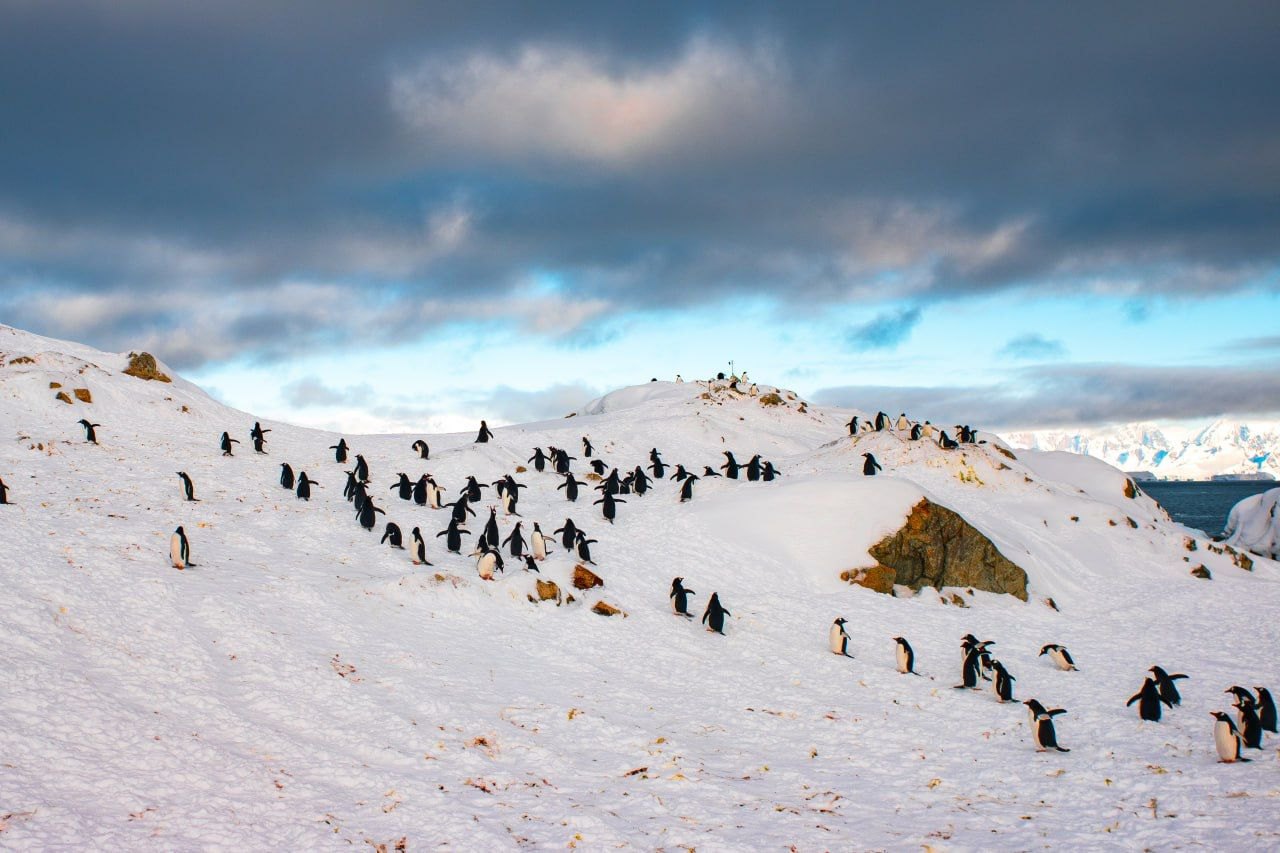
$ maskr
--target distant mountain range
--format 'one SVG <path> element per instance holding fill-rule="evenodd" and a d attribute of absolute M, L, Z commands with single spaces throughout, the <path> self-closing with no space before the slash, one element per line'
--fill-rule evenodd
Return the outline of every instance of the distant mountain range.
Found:
<path fill-rule="evenodd" d="M 1147 472 L 1159 479 L 1205 480 L 1217 477 L 1246 478 L 1280 478 L 1280 422 L 1256 421 L 1249 423 L 1226 419 L 1217 419 L 1206 423 L 1177 426 L 1162 426 L 1152 423 L 1137 423 L 1080 431 L 1046 430 L 1007 433 L 1002 436 L 1011 446 L 1032 449 L 1066 451 L 1092 456 L 1128 472 Z"/>

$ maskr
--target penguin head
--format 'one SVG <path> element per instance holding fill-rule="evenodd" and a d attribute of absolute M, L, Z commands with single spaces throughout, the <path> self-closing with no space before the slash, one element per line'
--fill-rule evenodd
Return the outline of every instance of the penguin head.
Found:
<path fill-rule="evenodd" d="M 848 621 L 843 617 L 838 617 L 834 620 L 834 624 L 842 626 Z"/>
<path fill-rule="evenodd" d="M 1217 721 L 1226 723 L 1234 728 L 1234 724 L 1226 713 L 1219 711 L 1213 711 L 1209 714 L 1214 717 Z"/>
<path fill-rule="evenodd" d="M 179 525 L 174 532 L 180 535 L 185 535 L 184 529 L 182 525 Z"/>

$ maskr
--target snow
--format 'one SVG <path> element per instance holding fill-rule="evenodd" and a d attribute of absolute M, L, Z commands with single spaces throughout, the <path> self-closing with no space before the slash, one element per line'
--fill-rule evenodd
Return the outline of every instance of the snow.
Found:
<path fill-rule="evenodd" d="M 127 358 L 0 327 L 0 471 L 14 504 L 0 508 L 1 639 L 9 674 L 0 702 L 0 847 L 23 849 L 344 849 L 396 842 L 489 850 L 523 847 L 757 849 L 960 849 L 1196 845 L 1274 850 L 1278 839 L 1275 738 L 1248 764 L 1216 764 L 1209 710 L 1225 709 L 1224 687 L 1278 683 L 1280 565 L 1260 557 L 1247 573 L 1145 497 L 1124 498 L 1121 472 L 1077 456 L 972 445 L 950 452 L 888 432 L 847 437 L 848 410 L 773 406 L 699 383 L 652 383 L 611 393 L 570 419 L 498 429 L 490 444 L 473 445 L 474 434 L 346 437 L 370 462 L 375 500 L 406 531 L 421 525 L 434 567 L 417 567 L 355 524 L 331 450 L 339 436 L 270 422 L 266 458 L 247 445 L 254 416 L 224 407 L 178 376 L 168 385 L 121 375 Z M 568 505 L 551 474 L 518 473 L 526 535 L 537 520 L 548 533 L 570 516 L 590 534 L 602 590 L 570 590 L 573 560 L 557 550 L 541 568 L 578 602 L 530 604 L 534 580 L 514 563 L 492 584 L 477 579 L 473 560 L 442 551 L 446 514 L 400 502 L 388 488 L 398 472 L 432 472 L 453 498 L 468 473 L 487 483 L 525 463 L 535 445 L 579 449 L 582 434 L 624 471 L 646 461 L 650 447 L 694 470 L 760 452 L 784 473 L 772 484 L 703 479 L 686 505 L 671 480 L 621 506 L 611 527 L 584 496 Z M 948 606 L 933 589 L 898 599 L 839 583 L 839 570 L 866 564 L 868 547 L 896 526 L 921 495 L 958 511 L 1030 575 L 1030 600 L 954 590 L 969 607 Z M 1016 679 L 1016 695 L 1070 710 L 1056 728 L 1069 754 L 1036 754 L 1023 706 L 952 688 L 959 678 L 959 638 L 968 631 L 989 639 Z M 1192 675 L 1163 724 L 1142 723 L 1124 704 L 1153 663 Z M 714 590 L 731 613 L 724 637 L 671 614 L 667 594 L 672 576 L 684 576 L 698 614 Z M 277 486 L 283 461 L 322 483 L 308 504 Z M 185 524 L 196 566 L 177 572 L 166 560 L 169 533 Z M 1064 674 L 1036 653 L 1047 641 L 1067 645 L 1082 671 Z M 894 635 L 912 642 L 921 678 L 894 672 Z M 828 653 L 827 628 L 844 614 L 855 658 Z M 91 389 L 93 404 L 56 402 L 48 382 Z M 191 474 L 200 503 L 182 503 L 177 470 Z M 876 478 L 861 477 L 862 452 L 873 452 L 886 470 Z M 98 447 L 84 443 L 79 417 L 101 423 Z M 230 459 L 216 448 L 222 430 L 245 442 Z M 598 599 L 623 608 L 626 619 L 589 612 Z M 409 447 L 420 436 L 432 446 L 425 464 Z M 1203 562 L 1215 580 L 1188 575 Z"/>
<path fill-rule="evenodd" d="M 1277 507 L 1280 502 L 1280 487 L 1241 500 L 1230 511 L 1225 529 L 1226 541 L 1234 546 L 1276 559 L 1280 557 L 1280 512 Z"/>

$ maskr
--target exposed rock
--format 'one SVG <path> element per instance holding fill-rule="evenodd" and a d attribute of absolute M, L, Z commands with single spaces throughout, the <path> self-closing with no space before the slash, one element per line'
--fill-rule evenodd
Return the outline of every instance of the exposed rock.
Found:
<path fill-rule="evenodd" d="M 574 568 L 572 580 L 572 585 L 579 590 L 585 590 L 604 585 L 603 579 L 582 564 L 577 564 Z"/>
<path fill-rule="evenodd" d="M 73 389 L 73 393 L 76 398 L 82 402 L 87 403 L 92 403 L 92 396 L 88 388 L 78 388 Z"/>
<path fill-rule="evenodd" d="M 1196 551 L 1198 548 L 1196 541 L 1191 537 L 1184 537 L 1184 547 L 1187 551 L 1192 552 Z"/>
<path fill-rule="evenodd" d="M 602 600 L 597 602 L 591 609 L 594 613 L 606 616 L 621 615 L 625 618 L 627 614 L 619 608 Z"/>
<path fill-rule="evenodd" d="M 560 588 L 554 581 L 545 580 L 536 580 L 537 600 L 533 596 L 529 596 L 529 601 L 545 601 L 554 600 L 558 607 L 562 601 L 562 594 Z"/>
<path fill-rule="evenodd" d="M 68 404 L 72 404 L 73 402 L 72 398 L 63 391 L 58 391 L 54 398 Z"/>
<path fill-rule="evenodd" d="M 524 473 L 528 470 L 525 466 L 521 465 L 517 465 L 515 469 L 515 473 Z"/>
<path fill-rule="evenodd" d="M 1138 523 L 1130 517 L 1126 517 L 1126 521 L 1131 528 L 1136 529 L 1139 527 Z"/>
<path fill-rule="evenodd" d="M 999 445 L 992 445 L 993 449 L 1010 459 L 1016 461 L 1017 457 L 1009 450 Z"/>
<path fill-rule="evenodd" d="M 771 392 L 760 397 L 759 401 L 762 406 L 774 406 L 781 405 L 783 402 L 782 398 L 775 392 Z"/>
<path fill-rule="evenodd" d="M 883 594 L 892 594 L 895 582 L 896 573 L 894 569 L 883 565 L 877 565 L 872 567 L 863 569 L 849 569 L 840 574 L 841 579 L 853 584 L 861 586 Z"/>
<path fill-rule="evenodd" d="M 28 356 L 19 356 L 10 360 L 9 365 L 29 364 L 35 364 L 35 359 Z"/>
<path fill-rule="evenodd" d="M 153 380 L 167 383 L 172 381 L 170 377 L 158 370 L 157 362 L 151 354 L 144 352 L 142 353 L 130 353 L 128 366 L 123 372 L 127 375 L 146 380 Z"/>
<path fill-rule="evenodd" d="M 49 389 L 59 389 L 63 387 L 61 383 L 52 380 L 49 384 Z"/>
<path fill-rule="evenodd" d="M 1136 483 L 1130 478 L 1126 478 L 1125 480 L 1123 492 L 1125 497 L 1129 499 L 1136 499 L 1139 493 Z"/>
<path fill-rule="evenodd" d="M 870 548 L 870 553 L 882 566 L 893 569 L 895 582 L 905 584 L 917 590 L 924 586 L 941 587 L 971 587 L 988 592 L 1007 593 L 1027 601 L 1027 576 L 1025 571 L 1004 557 L 991 541 L 954 511 L 923 498 L 913 509 L 901 529 Z"/>
<path fill-rule="evenodd" d="M 1191 575 L 1195 577 L 1208 580 L 1212 579 L 1211 574 L 1207 567 L 1201 564 L 1191 570 Z"/>
<path fill-rule="evenodd" d="M 969 606 L 965 600 L 957 593 L 952 593 L 950 596 L 950 603 L 962 608 L 966 608 Z"/>

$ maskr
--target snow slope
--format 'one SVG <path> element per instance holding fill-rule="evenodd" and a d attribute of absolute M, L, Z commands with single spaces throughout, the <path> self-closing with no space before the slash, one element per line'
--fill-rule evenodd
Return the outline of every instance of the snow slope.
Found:
<path fill-rule="evenodd" d="M 10 675 L 0 698 L 0 847 L 27 849 L 346 849 L 376 844 L 464 848 L 920 849 L 1209 845 L 1274 850 L 1280 830 L 1275 740 L 1251 764 L 1216 764 L 1208 711 L 1223 708 L 1225 686 L 1280 683 L 1280 565 L 1260 558 L 1250 573 L 1199 546 L 1148 497 L 1125 498 L 1121 472 L 1072 454 L 997 451 L 997 441 L 949 452 L 887 432 L 847 438 L 848 411 L 775 405 L 696 384 L 652 383 L 605 396 L 572 418 L 501 429 L 483 446 L 469 434 L 427 436 L 432 459 L 418 461 L 409 436 L 347 436 L 372 467 L 374 499 L 406 530 L 421 524 L 434 567 L 416 566 L 355 524 L 331 450 L 338 436 L 270 422 L 266 458 L 247 447 L 253 416 L 226 408 L 179 378 L 167 385 L 121 375 L 126 359 L 0 327 L 0 472 L 14 504 L 0 508 L 0 637 Z M 453 496 L 468 473 L 487 483 L 525 463 L 535 446 L 561 445 L 578 457 L 584 433 L 607 461 L 629 470 L 657 446 L 669 464 L 720 465 L 722 449 L 770 458 L 785 475 L 773 484 L 703 479 L 686 505 L 670 480 L 624 504 L 610 527 L 585 495 L 569 505 L 550 474 L 522 473 L 521 515 L 549 531 L 570 516 L 588 531 L 603 589 L 569 590 L 574 559 L 553 553 L 541 571 L 579 599 L 575 604 L 529 603 L 535 580 L 514 564 L 492 584 L 477 579 L 473 560 L 442 550 L 446 513 L 402 503 L 389 488 L 398 472 L 431 472 Z M 867 547 L 898 526 L 920 496 L 956 509 L 1029 573 L 1031 600 L 959 591 L 968 608 L 947 605 L 934 590 L 896 599 L 838 582 L 840 568 L 867 565 Z M 1036 754 L 1021 705 L 999 705 L 990 693 L 956 691 L 961 634 L 993 638 L 1018 692 L 1070 710 L 1057 729 L 1070 754 Z M 1154 662 L 1189 674 L 1182 703 L 1161 724 L 1143 723 L 1124 704 Z M 672 576 L 683 575 L 698 613 L 714 590 L 732 614 L 724 637 L 671 614 L 667 594 Z M 309 504 L 277 486 L 282 461 L 321 482 Z M 168 534 L 184 523 L 196 565 L 181 573 L 166 563 Z M 827 652 L 827 627 L 838 614 L 848 617 L 854 660 Z M 1036 655 L 1047 641 L 1068 645 L 1082 670 L 1063 674 Z M 923 678 L 893 671 L 894 635 L 911 640 Z M 91 390 L 92 404 L 56 402 L 50 381 Z M 191 473 L 200 503 L 182 503 L 177 470 Z M 626 610 L 627 618 L 597 616 L 587 608 L 602 598 Z M 230 459 L 216 448 L 223 429 L 245 442 Z M 84 443 L 78 417 L 101 423 L 98 447 Z M 884 464 L 884 476 L 861 477 L 862 452 Z M 1187 574 L 1202 562 L 1214 573 L 1210 583 Z"/>
<path fill-rule="evenodd" d="M 1280 557 L 1280 487 L 1244 499 L 1237 503 L 1229 513 L 1225 531 L 1227 543 L 1275 559 Z"/>

